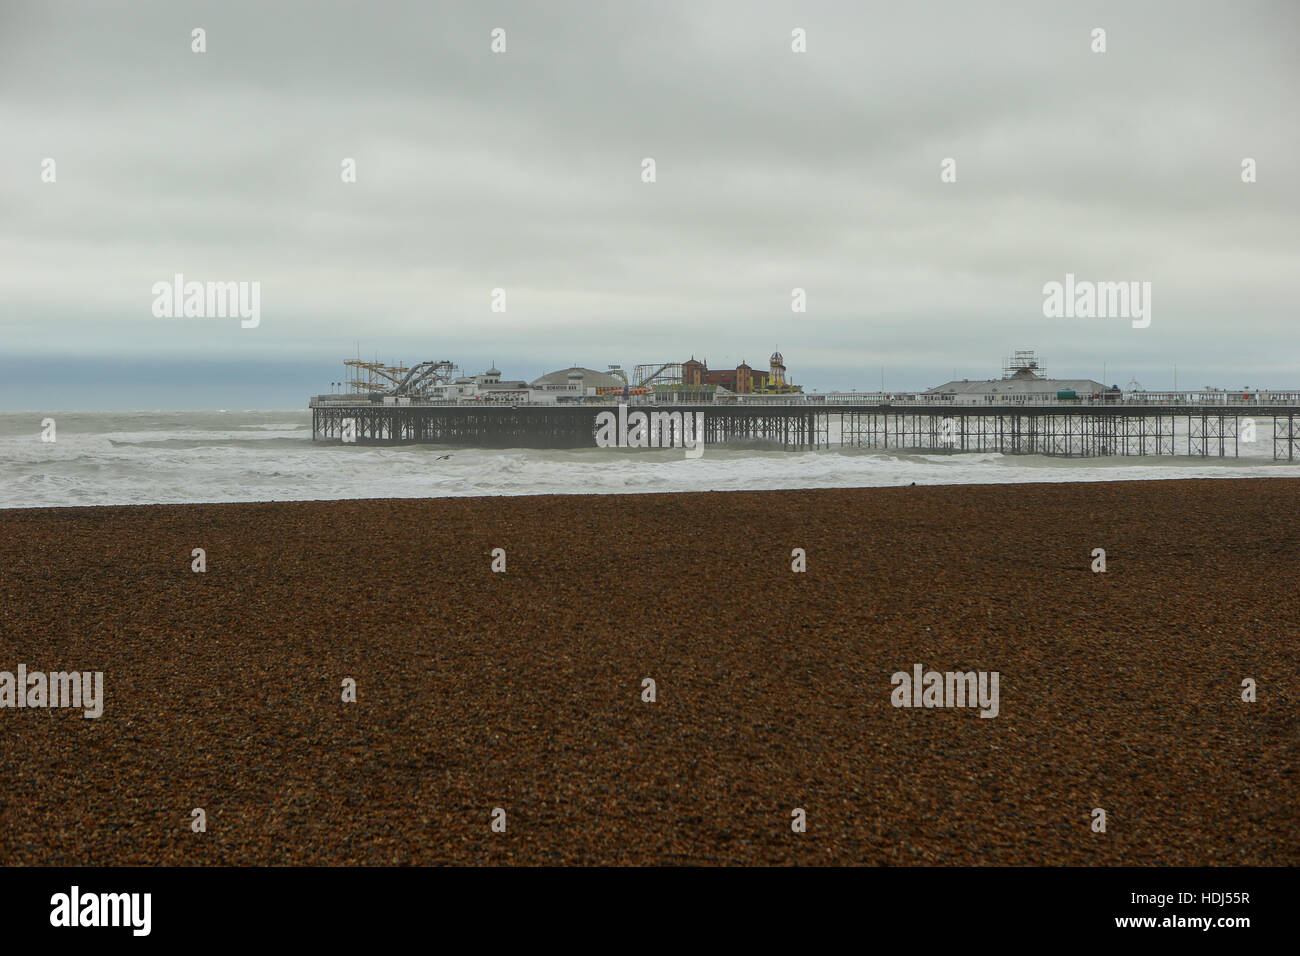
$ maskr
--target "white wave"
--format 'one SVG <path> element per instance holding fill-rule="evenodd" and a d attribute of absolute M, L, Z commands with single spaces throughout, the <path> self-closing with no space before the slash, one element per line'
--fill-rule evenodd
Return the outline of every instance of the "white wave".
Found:
<path fill-rule="evenodd" d="M 40 441 L 40 415 L 0 414 L 0 507 L 452 496 L 739 490 L 1058 481 L 1135 480 L 1158 478 L 1300 476 L 1300 465 L 1271 462 L 1271 438 L 1264 437 L 1241 458 L 1141 458 L 1069 459 L 987 453 L 940 455 L 854 449 L 795 453 L 708 447 L 700 459 L 687 459 L 677 450 L 582 449 L 565 451 L 460 449 L 441 446 L 342 446 L 311 443 L 309 413 L 242 412 L 65 413 L 57 416 L 57 442 Z"/>

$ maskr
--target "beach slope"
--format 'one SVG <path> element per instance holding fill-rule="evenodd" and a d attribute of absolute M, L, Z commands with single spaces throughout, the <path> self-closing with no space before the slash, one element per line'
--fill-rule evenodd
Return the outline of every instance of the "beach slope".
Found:
<path fill-rule="evenodd" d="M 0 708 L 0 864 L 1281 864 L 1300 863 L 1296 762 L 1300 631 L 1300 480 L 1163 481 L 616 496 L 564 496 L 0 510 L 0 670 L 103 672 L 103 715 L 88 719 L 76 708 Z M 997 717 L 981 718 L 979 707 L 894 707 L 892 674 L 925 670 L 999 673 Z M 805 549 L 807 571 L 792 572 L 792 549 Z M 806 810 L 806 833 L 791 830 L 795 808 Z M 1244 680 L 1257 682 L 1257 701 L 1242 701 Z M 1106 549 L 1106 572 L 1092 571 L 1096 548 Z M 345 678 L 356 680 L 356 703 L 343 701 Z M 494 549 L 505 550 L 505 573 L 492 571 Z M 194 809 L 203 808 L 207 831 L 193 832 Z M 205 572 L 192 571 L 194 549 L 204 549 Z M 1095 809 L 1106 810 L 1106 832 L 1094 832 Z M 491 828 L 494 809 L 504 810 L 505 833 Z"/>

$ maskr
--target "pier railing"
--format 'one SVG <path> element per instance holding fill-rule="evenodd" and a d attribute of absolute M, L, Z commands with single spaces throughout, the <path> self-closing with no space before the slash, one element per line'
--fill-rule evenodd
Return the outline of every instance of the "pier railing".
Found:
<path fill-rule="evenodd" d="M 817 392 L 774 395 L 752 394 L 732 394 L 721 396 L 704 407 L 737 405 L 791 407 L 838 405 L 875 405 L 1002 410 L 1024 407 L 1051 408 L 1134 406 L 1182 407 L 1189 406 L 1256 408 L 1282 406 L 1300 407 L 1300 391 L 1230 392 L 1211 390 L 1186 392 L 1126 392 L 1062 399 L 1051 393 L 999 396 L 996 401 L 983 397 L 928 395 L 924 393 L 850 392 Z M 674 409 L 697 403 L 676 403 L 654 395 L 637 395 L 624 399 L 616 395 L 587 396 L 580 400 L 552 401 L 522 401 L 515 399 L 444 400 L 390 396 L 374 401 L 358 395 L 339 394 L 315 396 L 308 406 L 361 405 L 447 407 L 478 407 L 496 405 L 547 407 L 566 406 L 665 405 Z"/>

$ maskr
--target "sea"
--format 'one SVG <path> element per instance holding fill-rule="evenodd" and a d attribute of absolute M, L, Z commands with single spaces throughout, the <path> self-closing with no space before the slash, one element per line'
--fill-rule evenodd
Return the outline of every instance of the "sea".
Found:
<path fill-rule="evenodd" d="M 1156 457 L 1065 458 L 987 453 L 926 455 L 867 449 L 823 450 L 795 453 L 767 449 L 706 446 L 701 457 L 689 460 L 681 449 L 492 450 L 432 445 L 376 446 L 313 443 L 308 410 L 227 410 L 199 411 L 0 413 L 0 508 L 206 502 L 243 502 L 371 498 L 758 490 L 1030 482 L 1300 476 L 1300 463 L 1273 462 L 1271 421 L 1258 421 L 1258 439 L 1236 458 Z M 42 423 L 53 418 L 53 441 L 42 440 L 51 431 Z"/>

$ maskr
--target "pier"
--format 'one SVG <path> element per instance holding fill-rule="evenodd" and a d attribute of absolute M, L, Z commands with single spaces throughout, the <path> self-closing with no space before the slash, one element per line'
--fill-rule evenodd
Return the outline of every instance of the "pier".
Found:
<path fill-rule="evenodd" d="M 805 401 L 716 404 L 631 404 L 628 411 L 704 413 L 706 445 L 752 445 L 792 451 L 845 448 L 869 448 L 907 453 L 950 454 L 988 452 L 1068 457 L 1151 456 L 1239 457 L 1245 444 L 1272 449 L 1273 461 L 1300 460 L 1300 404 L 1053 404 L 1014 406 L 828 402 Z M 347 421 L 357 444 L 431 443 L 465 447 L 554 449 L 595 447 L 596 416 L 617 406 L 612 402 L 572 404 L 424 403 L 389 404 L 342 396 L 312 400 L 312 440 L 342 442 Z"/>

